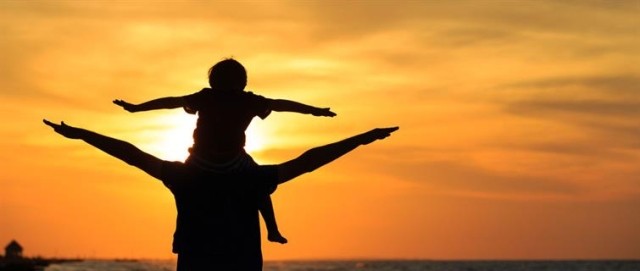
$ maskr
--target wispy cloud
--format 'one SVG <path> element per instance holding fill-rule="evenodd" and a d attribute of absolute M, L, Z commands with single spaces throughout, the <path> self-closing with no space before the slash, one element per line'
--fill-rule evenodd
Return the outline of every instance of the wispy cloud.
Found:
<path fill-rule="evenodd" d="M 517 98 L 507 102 L 504 108 L 506 112 L 526 117 L 543 119 L 582 129 L 594 138 L 594 148 L 601 147 L 618 147 L 625 142 L 632 148 L 636 148 L 638 144 L 637 136 L 640 128 L 637 124 L 637 120 L 640 115 L 640 77 L 632 75 L 630 76 L 553 78 L 544 80 L 514 84 L 508 87 L 513 91 L 524 92 L 521 98 Z M 606 143 L 608 138 L 616 138 L 617 140 Z"/>
<path fill-rule="evenodd" d="M 561 91 L 576 87 L 580 87 L 582 92 L 597 92 L 601 94 L 608 95 L 612 98 L 622 99 L 631 98 L 640 99 L 640 75 L 636 74 L 630 74 L 628 75 L 620 74 L 612 76 L 604 76 L 600 75 L 594 76 L 587 76 L 561 77 L 549 78 L 532 81 L 528 81 L 506 85 L 502 88 L 540 91 L 544 91 L 550 89 Z M 582 94 L 590 94 L 588 93 L 579 93 Z"/>
<path fill-rule="evenodd" d="M 288 98 L 315 105 L 332 107 L 338 114 L 337 118 L 312 119 L 308 116 L 277 114 L 252 124 L 254 136 L 263 136 L 266 148 L 254 154 L 263 161 L 280 162 L 294 157 L 305 149 L 378 126 L 401 125 L 401 130 L 387 141 L 354 153 L 321 174 L 376 179 L 394 189 L 404 184 L 416 191 L 397 189 L 391 214 L 417 208 L 409 202 L 425 202 L 421 195 L 436 195 L 445 207 L 459 199 L 508 200 L 516 209 L 529 200 L 580 208 L 572 203 L 598 200 L 618 203 L 638 197 L 640 130 L 640 75 L 635 67 L 640 60 L 638 33 L 640 7 L 634 1 L 548 1 L 490 2 L 466 1 L 315 1 L 217 2 L 195 1 L 169 2 L 78 2 L 0 1 L 0 59 L 1 106 L 3 159 L 12 163 L 2 183 L 6 191 L 26 191 L 17 185 L 31 185 L 28 180 L 16 185 L 11 178 L 26 179 L 16 170 L 32 167 L 33 157 L 59 157 L 64 150 L 71 154 L 41 168 L 62 175 L 89 174 L 94 156 L 104 155 L 71 142 L 63 143 L 40 123 L 41 116 L 60 119 L 130 141 L 161 154 L 158 142 L 190 141 L 191 131 L 177 112 L 127 114 L 110 103 L 117 98 L 138 102 L 161 96 L 188 94 L 206 86 L 206 71 L 214 62 L 231 55 L 245 64 L 249 73 L 249 88 L 259 94 L 275 98 Z M 68 165 L 81 154 L 83 159 L 80 169 Z M 100 188 L 86 185 L 86 194 L 101 193 Z M 359 184 L 340 183 L 356 192 Z M 429 219 L 443 221 L 446 211 Z M 581 227 L 581 223 L 567 223 L 566 228 Z M 107 170 L 121 166 L 113 162 Z M 502 217 L 492 219 L 500 225 Z M 606 220 L 607 216 L 589 218 Z M 514 235 L 532 234 L 524 231 Z"/>

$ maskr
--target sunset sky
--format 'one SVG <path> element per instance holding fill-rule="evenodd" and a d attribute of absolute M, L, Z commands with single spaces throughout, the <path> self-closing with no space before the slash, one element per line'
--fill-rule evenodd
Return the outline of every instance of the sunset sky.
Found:
<path fill-rule="evenodd" d="M 359 258 L 490 259 L 640 258 L 640 1 L 259 1 L 236 3 L 221 1 L 0 1 L 0 157 L 3 173 L 0 177 L 0 249 L 16 238 L 29 256 L 72 257 L 170 258 L 176 211 L 172 195 L 159 181 L 81 142 L 63 138 L 41 123 L 42 118 L 64 122 L 128 141 L 165 160 L 184 160 L 196 119 L 179 109 L 131 114 L 110 103 L 115 98 L 138 103 L 155 97 L 185 95 L 207 86 L 206 72 L 213 63 L 232 56 L 245 65 L 249 76 L 248 89 L 269 98 L 284 98 L 333 109 L 337 118 L 322 118 L 290 113 L 274 113 L 264 120 L 255 119 L 247 132 L 249 153 L 261 164 L 279 163 L 295 157 L 308 148 L 328 143 L 377 127 L 398 126 L 402 129 L 386 140 L 359 149 L 329 165 L 281 186 L 272 197 L 281 231 L 291 242 L 285 246 L 262 241 L 265 260 Z"/>

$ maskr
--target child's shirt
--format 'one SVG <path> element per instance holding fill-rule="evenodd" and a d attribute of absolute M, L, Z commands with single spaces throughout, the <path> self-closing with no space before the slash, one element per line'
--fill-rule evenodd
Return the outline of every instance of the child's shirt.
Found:
<path fill-rule="evenodd" d="M 271 113 L 270 104 L 271 99 L 245 91 L 234 91 L 214 90 L 207 87 L 198 92 L 184 97 L 187 105 L 184 110 L 193 114 L 198 113 L 197 124 L 193 134 L 194 143 L 190 153 L 203 159 L 216 162 L 232 159 L 243 150 L 245 143 L 245 131 L 255 115 L 263 119 Z"/>

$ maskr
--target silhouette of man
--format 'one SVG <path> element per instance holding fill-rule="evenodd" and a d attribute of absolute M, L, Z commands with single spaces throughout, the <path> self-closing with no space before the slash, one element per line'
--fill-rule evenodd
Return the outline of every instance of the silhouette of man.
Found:
<path fill-rule="evenodd" d="M 44 120 L 45 124 L 53 128 L 55 132 L 71 139 L 79 139 L 145 172 L 155 178 L 161 180 L 174 196 L 178 213 L 172 251 L 178 255 L 177 271 L 217 270 L 236 270 L 241 271 L 262 270 L 262 259 L 258 209 L 258 200 L 272 193 L 278 185 L 325 165 L 358 147 L 387 137 L 399 127 L 379 128 L 333 143 L 308 150 L 298 157 L 277 165 L 265 165 L 239 172 L 229 173 L 217 173 L 179 162 L 164 161 L 139 149 L 130 143 L 83 129 L 67 125 L 63 122 L 57 124 Z"/>

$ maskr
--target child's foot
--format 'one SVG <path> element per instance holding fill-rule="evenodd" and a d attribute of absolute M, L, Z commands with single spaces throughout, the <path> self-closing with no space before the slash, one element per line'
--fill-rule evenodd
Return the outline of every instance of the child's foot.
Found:
<path fill-rule="evenodd" d="M 268 240 L 272 242 L 276 242 L 278 243 L 285 244 L 289 241 L 284 237 L 283 237 L 279 232 L 274 234 L 270 233 L 268 235 Z"/>

